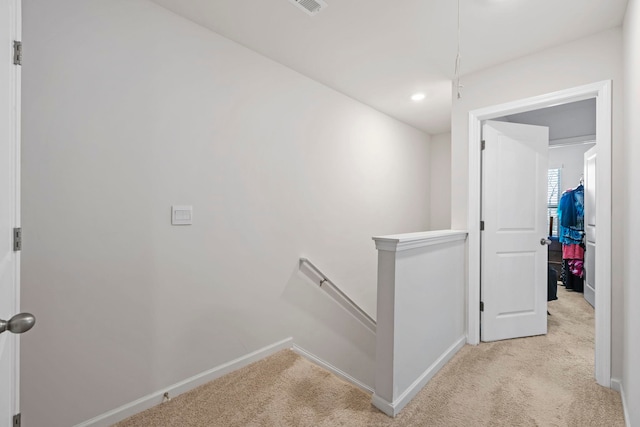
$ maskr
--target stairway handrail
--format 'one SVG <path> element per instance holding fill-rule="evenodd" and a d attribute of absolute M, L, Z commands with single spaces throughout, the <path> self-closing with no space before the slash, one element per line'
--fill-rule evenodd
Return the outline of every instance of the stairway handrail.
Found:
<path fill-rule="evenodd" d="M 376 327 L 376 321 L 355 302 L 332 281 L 315 265 L 307 258 L 301 257 L 299 261 L 299 269 L 306 263 L 320 279 L 317 283 L 321 289 L 325 285 L 329 285 L 334 292 L 349 306 L 354 310 L 350 310 L 342 304 L 342 305 L 353 314 L 367 327 L 375 333 Z"/>

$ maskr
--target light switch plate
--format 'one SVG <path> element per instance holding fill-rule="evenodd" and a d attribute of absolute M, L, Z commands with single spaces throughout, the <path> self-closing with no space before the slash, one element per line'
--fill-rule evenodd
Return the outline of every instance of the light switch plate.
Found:
<path fill-rule="evenodd" d="M 186 205 L 173 205 L 172 208 L 172 212 L 171 221 L 172 225 L 191 225 L 193 220 L 193 207 Z"/>

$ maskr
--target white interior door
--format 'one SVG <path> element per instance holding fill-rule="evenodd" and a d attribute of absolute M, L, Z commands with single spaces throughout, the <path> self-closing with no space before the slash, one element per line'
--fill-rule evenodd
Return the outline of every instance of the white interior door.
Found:
<path fill-rule="evenodd" d="M 584 153 L 584 219 L 586 243 L 585 259 L 584 268 L 585 276 L 584 297 L 591 305 L 595 307 L 595 289 L 596 285 L 595 274 L 596 238 L 596 169 L 597 145 Z"/>
<path fill-rule="evenodd" d="M 7 320 L 17 314 L 19 309 L 19 252 L 14 252 L 13 241 L 13 229 L 19 225 L 19 100 L 20 70 L 13 60 L 13 40 L 19 40 L 20 24 L 20 0 L 1 0 L 0 5 L 0 164 L 0 319 Z M 8 331 L 0 333 L 0 427 L 9 427 L 13 425 L 13 416 L 18 413 L 18 376 L 18 336 Z M 8 328 L 6 323 L 0 321 L 0 330 Z"/>
<path fill-rule="evenodd" d="M 485 227 L 481 234 L 481 341 L 490 341 L 545 334 L 547 330 L 547 231 L 546 208 L 548 164 L 548 128 L 514 123 L 487 121 L 483 127 L 483 137 L 485 148 L 482 153 L 482 219 Z"/>

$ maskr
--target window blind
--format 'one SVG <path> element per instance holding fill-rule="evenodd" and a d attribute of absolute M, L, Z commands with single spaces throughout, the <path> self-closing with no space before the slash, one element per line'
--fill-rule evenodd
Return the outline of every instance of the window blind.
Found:
<path fill-rule="evenodd" d="M 560 187 L 561 189 L 561 169 L 548 169 L 548 191 L 547 216 L 548 222 L 547 227 L 549 227 L 549 218 L 553 217 L 553 225 L 552 236 L 558 236 L 558 228 L 557 209 L 561 194 Z"/>

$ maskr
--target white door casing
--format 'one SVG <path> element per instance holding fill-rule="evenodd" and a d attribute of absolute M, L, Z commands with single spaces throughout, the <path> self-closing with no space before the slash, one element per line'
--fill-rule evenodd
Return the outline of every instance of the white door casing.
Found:
<path fill-rule="evenodd" d="M 481 296 L 484 308 L 481 314 L 481 338 L 483 342 L 545 334 L 547 330 L 547 250 L 546 239 L 546 212 L 549 128 L 545 127 L 503 122 L 487 121 L 483 127 L 483 137 L 485 148 L 482 153 L 482 218 L 484 229 L 481 234 L 481 276 Z"/>
<path fill-rule="evenodd" d="M 13 250 L 13 229 L 20 226 L 20 168 L 20 66 L 13 64 L 13 40 L 20 40 L 21 4 L 20 0 L 3 0 L 0 4 L 0 29 L 2 40 L 0 44 L 0 319 L 8 320 L 19 311 L 20 255 Z M 0 427 L 9 427 L 13 425 L 12 417 L 19 412 L 19 337 L 7 331 L 0 335 Z"/>
<path fill-rule="evenodd" d="M 597 144 L 584 153 L 584 218 L 586 247 L 584 268 L 585 278 L 584 297 L 591 305 L 595 307 L 595 293 L 596 281 L 595 270 L 596 248 L 596 180 L 597 155 Z"/>
<path fill-rule="evenodd" d="M 596 293 L 595 328 L 595 377 L 598 384 L 611 388 L 612 310 L 611 257 L 612 213 L 612 80 L 602 81 L 470 111 L 469 116 L 468 141 L 468 245 L 469 249 L 467 275 L 467 342 L 472 345 L 477 345 L 480 341 L 480 194 L 481 167 L 480 157 L 481 123 L 485 120 L 489 120 L 509 115 L 592 98 L 596 98 L 596 140 L 598 148 L 597 174 L 598 196 L 596 209 L 598 222 L 597 235 L 598 249 L 595 262 L 597 287 Z"/>

